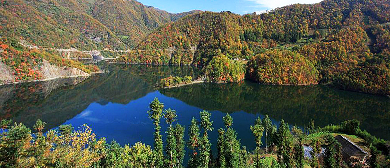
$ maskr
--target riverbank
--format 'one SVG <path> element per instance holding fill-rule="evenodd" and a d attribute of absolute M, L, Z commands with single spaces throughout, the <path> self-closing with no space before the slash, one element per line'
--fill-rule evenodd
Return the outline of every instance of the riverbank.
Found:
<path fill-rule="evenodd" d="M 11 82 L 0 83 L 0 86 L 9 85 L 19 84 L 24 83 L 42 82 L 54 80 L 59 79 L 75 78 L 81 77 L 85 77 L 87 78 L 91 76 L 93 74 L 89 75 L 86 75 L 64 76 L 57 77 L 44 79 L 39 80 L 25 81 L 21 81 L 15 82 L 17 81 Z"/>
<path fill-rule="evenodd" d="M 172 86 L 163 87 L 162 89 L 176 88 L 179 87 L 190 85 L 202 83 L 206 82 L 203 80 L 194 80 L 196 81 L 192 81 L 191 83 L 185 83 Z"/>

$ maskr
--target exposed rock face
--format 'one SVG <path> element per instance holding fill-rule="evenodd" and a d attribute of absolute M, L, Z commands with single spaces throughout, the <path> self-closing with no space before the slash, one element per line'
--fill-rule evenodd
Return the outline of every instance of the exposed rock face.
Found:
<path fill-rule="evenodd" d="M 6 65 L 2 62 L 0 60 L 0 85 L 2 84 L 13 83 L 15 80 L 15 78 L 11 69 Z"/>
<path fill-rule="evenodd" d="M 59 67 L 55 65 L 50 64 L 48 61 L 44 60 L 43 63 L 42 67 L 41 65 L 42 78 L 43 80 L 47 80 L 57 78 L 67 77 L 84 76 L 89 76 L 89 74 L 82 71 L 76 68 L 66 67 Z"/>
<path fill-rule="evenodd" d="M 87 73 L 76 68 L 68 67 L 61 67 L 54 65 L 50 64 L 48 61 L 44 60 L 43 59 L 43 63 L 39 68 L 42 74 L 42 78 L 41 79 L 42 81 L 54 79 L 58 78 L 75 77 L 81 76 L 86 77 L 91 75 Z M 0 85 L 5 84 L 10 84 L 15 83 L 15 76 L 13 75 L 13 71 L 5 64 L 0 61 Z M 23 81 L 21 82 L 25 82 L 27 81 Z M 38 69 L 38 68 L 39 67 L 35 68 Z"/>

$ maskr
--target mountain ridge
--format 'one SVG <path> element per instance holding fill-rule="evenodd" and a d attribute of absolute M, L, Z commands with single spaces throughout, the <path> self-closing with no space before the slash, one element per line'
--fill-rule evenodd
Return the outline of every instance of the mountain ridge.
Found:
<path fill-rule="evenodd" d="M 225 57 L 235 61 L 229 62 L 225 60 L 224 65 L 250 62 L 245 66 L 247 79 L 266 84 L 279 85 L 318 84 L 331 84 L 344 89 L 369 93 L 390 95 L 390 64 L 389 57 L 390 7 L 388 0 L 327 0 L 314 4 L 298 4 L 281 7 L 259 15 L 253 14 L 239 15 L 228 12 L 204 12 L 184 17 L 175 22 L 170 23 L 155 30 L 139 43 L 136 50 L 121 58 L 121 61 L 132 63 L 183 65 L 194 65 L 202 68 L 205 76 L 212 79 L 220 78 L 222 82 L 234 82 L 234 76 L 241 76 L 244 72 L 236 69 L 231 73 L 233 69 L 224 68 L 216 59 Z M 218 70 L 218 73 L 207 73 L 207 67 Z M 365 76 L 370 73 L 370 77 Z M 310 80 L 305 79 L 310 76 Z"/>
<path fill-rule="evenodd" d="M 174 14 L 152 7 L 148 7 L 137 1 L 133 0 L 50 0 L 37 1 L 17 0 L 8 0 L 1 3 L 0 15 L 1 17 L 1 31 L 0 36 L 26 40 L 33 45 L 54 48 L 76 48 L 82 50 L 88 50 L 108 48 L 113 49 L 129 49 L 135 46 L 144 36 L 157 27 L 176 20 L 186 15 L 199 12 L 200 11 L 192 11 L 184 13 Z"/>

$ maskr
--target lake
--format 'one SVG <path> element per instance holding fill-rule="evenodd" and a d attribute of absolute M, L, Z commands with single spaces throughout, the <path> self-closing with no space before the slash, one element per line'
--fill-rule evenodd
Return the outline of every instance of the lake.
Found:
<path fill-rule="evenodd" d="M 166 107 L 177 111 L 178 123 L 185 125 L 187 130 L 193 116 L 199 120 L 199 112 L 203 110 L 211 111 L 214 129 L 210 135 L 214 150 L 218 134 L 217 129 L 223 127 L 222 117 L 227 113 L 231 114 L 234 120 L 233 127 L 238 133 L 238 137 L 248 149 L 253 150 L 255 146 L 254 139 L 249 128 L 258 116 L 263 117 L 268 114 L 276 125 L 282 118 L 291 125 L 295 125 L 302 128 L 309 123 L 312 118 L 317 126 L 324 126 L 330 124 L 338 124 L 343 121 L 355 118 L 361 122 L 361 127 L 377 137 L 390 140 L 390 98 L 385 97 L 339 90 L 325 86 L 266 86 L 247 81 L 231 84 L 215 84 L 203 83 L 168 89 L 156 89 L 156 84 L 161 78 L 169 76 L 182 76 L 189 75 L 196 79 L 199 72 L 191 67 L 173 67 L 163 66 L 157 67 L 142 65 L 105 65 L 106 73 L 94 75 L 88 78 L 83 77 L 12 85 L 0 86 L 0 119 L 11 119 L 17 122 L 22 122 L 29 127 L 32 127 L 36 120 L 40 119 L 47 123 L 46 130 L 55 128 L 62 124 L 71 124 L 76 128 L 84 124 L 90 125 L 98 137 L 106 137 L 108 141 L 114 140 L 121 144 L 133 144 L 140 141 L 149 145 L 153 145 L 153 123 L 148 117 L 149 104 L 156 96 Z M 162 133 L 166 131 L 167 125 L 162 118 Z"/>

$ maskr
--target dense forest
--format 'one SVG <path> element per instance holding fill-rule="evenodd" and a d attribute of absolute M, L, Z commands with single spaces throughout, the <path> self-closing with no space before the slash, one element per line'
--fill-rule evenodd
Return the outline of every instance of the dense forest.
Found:
<path fill-rule="evenodd" d="M 0 36 L 24 40 L 33 45 L 48 48 L 76 48 L 80 50 L 87 50 L 108 48 L 111 49 L 128 49 L 134 46 L 151 31 L 159 26 L 176 20 L 186 15 L 199 12 L 194 11 L 183 13 L 173 14 L 151 7 L 146 6 L 134 0 L 91 0 L 87 1 L 81 0 L 46 0 L 40 1 L 18 0 L 7 0 L 0 3 Z"/>
<path fill-rule="evenodd" d="M 138 45 L 136 50 L 123 57 L 120 61 L 135 63 L 183 65 L 195 65 L 201 67 L 207 78 L 228 82 L 236 81 L 227 76 L 230 72 L 208 73 L 207 69 L 218 66 L 219 61 L 213 61 L 215 57 L 225 56 L 236 64 L 242 63 L 244 71 L 234 69 L 234 78 L 241 80 L 244 73 L 247 79 L 266 84 L 290 85 L 311 84 L 330 84 L 345 89 L 376 94 L 390 95 L 390 64 L 389 60 L 390 24 L 390 12 L 389 0 L 326 0 L 320 3 L 309 5 L 297 4 L 275 9 L 263 14 L 249 14 L 241 16 L 228 12 L 215 13 L 211 12 L 205 12 L 194 14 L 184 17 L 173 23 L 160 27 L 149 35 Z"/>
<path fill-rule="evenodd" d="M 211 117 L 211 113 L 204 111 L 200 111 L 200 121 L 193 118 L 186 132 L 186 128 L 177 123 L 177 115 L 175 110 L 169 109 L 164 109 L 164 105 L 156 97 L 150 104 L 148 114 L 154 125 L 154 143 L 153 148 L 140 142 L 133 145 L 127 145 L 123 147 L 113 140 L 110 144 L 103 138 L 97 138 L 90 127 L 84 125 L 75 131 L 72 125 L 62 125 L 57 128 L 43 133 L 46 123 L 40 120 L 35 123 L 32 130 L 21 123 L 12 125 L 10 120 L 2 120 L 0 131 L 0 167 L 31 167 L 35 166 L 50 167 L 188 167 L 305 167 L 343 167 L 347 166 L 372 167 L 387 167 L 390 163 L 385 157 L 389 153 L 386 142 L 371 135 L 359 127 L 360 123 L 356 120 L 345 121 L 339 125 L 331 125 L 321 128 L 315 126 L 311 121 L 305 129 L 294 127 L 290 130 L 290 126 L 283 119 L 276 126 L 268 116 L 256 119 L 250 129 L 255 137 L 256 147 L 255 151 L 247 151 L 246 147 L 241 145 L 240 141 L 237 137 L 237 133 L 233 128 L 233 119 L 228 113 L 223 119 L 225 127 L 215 131 Z M 344 158 L 341 150 L 342 146 L 339 141 L 334 138 L 338 135 L 342 135 L 357 143 L 370 154 L 361 161 L 355 158 Z M 169 126 L 165 134 L 161 134 L 161 119 L 164 119 Z M 218 139 L 217 144 L 211 144 L 209 135 L 218 133 Z M 310 146 L 314 149 L 310 152 L 309 156 L 305 154 L 303 145 Z M 211 150 L 211 145 L 217 145 L 217 154 Z M 188 138 L 184 139 L 186 133 L 188 134 Z M 187 154 L 188 159 L 184 159 Z"/>

